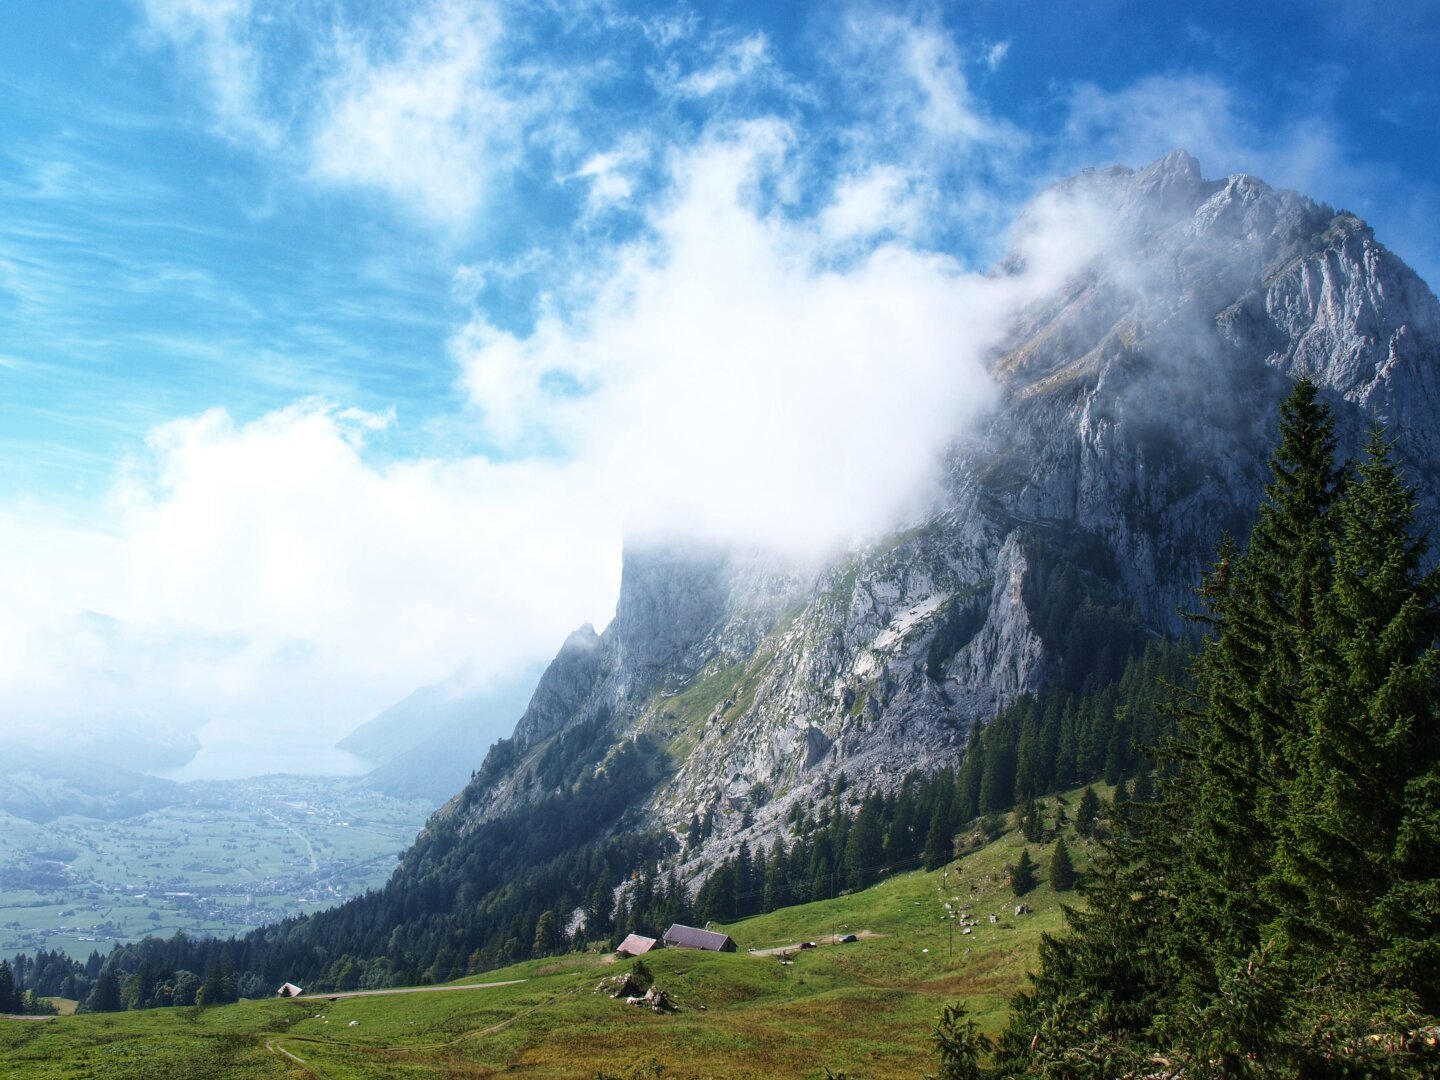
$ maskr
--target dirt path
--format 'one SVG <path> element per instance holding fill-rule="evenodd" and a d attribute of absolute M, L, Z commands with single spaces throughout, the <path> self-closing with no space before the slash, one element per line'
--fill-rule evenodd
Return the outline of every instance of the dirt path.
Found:
<path fill-rule="evenodd" d="M 286 1049 L 275 1040 L 266 1040 L 265 1049 L 270 1053 L 282 1056 L 300 1067 L 313 1080 L 323 1080 L 320 1074 L 313 1071 L 304 1059 Z"/>
<path fill-rule="evenodd" d="M 790 945 L 779 946 L 765 949 L 754 949 L 748 950 L 749 955 L 758 956 L 777 956 L 802 951 L 802 943 L 797 943 Z M 841 944 L 837 935 L 832 934 L 819 936 L 813 940 L 816 946 L 828 946 Z M 881 936 L 871 931 L 864 930 L 855 932 L 855 937 L 860 940 L 868 940 Z"/>
<path fill-rule="evenodd" d="M 322 998 L 329 1001 L 359 997 L 420 993 L 473 990 L 499 987 L 524 983 L 525 979 L 510 980 L 475 984 L 424 986 L 317 994 L 308 996 L 307 1000 L 318 1000 Z"/>
<path fill-rule="evenodd" d="M 489 1027 L 464 1033 L 453 1038 L 434 1043 L 393 1046 L 349 1043 L 312 1036 L 287 1036 L 284 1041 L 385 1053 L 409 1053 L 446 1050 L 470 1040 L 498 1033 L 519 1021 L 555 1004 L 560 997 L 573 995 L 578 989 L 572 987 Z M 519 979 L 497 982 L 459 986 L 415 987 L 384 991 L 367 991 L 336 995 L 320 995 L 329 1001 L 339 997 L 366 996 L 376 994 L 407 993 L 490 988 L 518 984 L 527 980 Z M 265 1049 L 272 1054 L 281 1055 L 299 1067 L 314 1080 L 326 1080 L 325 1075 L 301 1057 L 282 1046 L 279 1038 L 265 1041 Z"/>

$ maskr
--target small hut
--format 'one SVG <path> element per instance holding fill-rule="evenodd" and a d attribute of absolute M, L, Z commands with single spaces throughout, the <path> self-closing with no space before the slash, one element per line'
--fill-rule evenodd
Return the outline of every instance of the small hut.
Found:
<path fill-rule="evenodd" d="M 660 946 L 657 939 L 631 932 L 616 949 L 617 955 L 633 957 L 642 955 Z"/>
<path fill-rule="evenodd" d="M 292 998 L 300 996 L 303 992 L 302 988 L 290 982 L 285 982 L 277 991 L 277 996 L 284 998 Z"/>
<path fill-rule="evenodd" d="M 727 935 L 687 926 L 678 923 L 672 925 L 663 935 L 663 943 L 667 946 L 698 949 L 717 952 L 735 952 L 737 947 L 734 941 Z"/>

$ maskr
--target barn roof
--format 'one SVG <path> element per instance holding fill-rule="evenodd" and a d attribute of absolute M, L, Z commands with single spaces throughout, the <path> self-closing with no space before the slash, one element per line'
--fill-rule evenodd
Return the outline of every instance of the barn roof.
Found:
<path fill-rule="evenodd" d="M 666 945 L 701 949 L 709 951 L 735 951 L 736 947 L 734 941 L 727 935 L 676 923 L 665 932 L 663 940 Z"/>
<path fill-rule="evenodd" d="M 616 950 L 618 954 L 633 956 L 641 955 L 656 947 L 659 943 L 656 939 L 635 933 L 631 933 L 622 941 Z"/>

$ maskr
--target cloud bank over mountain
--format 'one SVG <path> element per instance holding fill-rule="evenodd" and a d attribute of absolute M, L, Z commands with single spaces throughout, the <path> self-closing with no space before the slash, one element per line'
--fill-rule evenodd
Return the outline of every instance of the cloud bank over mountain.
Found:
<path fill-rule="evenodd" d="M 377 13 L 366 5 L 228 0 L 143 0 L 119 22 L 76 44 L 102 54 L 115 105 L 86 112 L 87 139 L 22 141 L 24 228 L 0 246 L 0 277 L 17 335 L 2 372 L 37 396 L 27 416 L 87 433 L 65 450 L 34 436 L 35 481 L 13 486 L 1 508 L 0 709 L 30 726 L 118 717 L 274 740 L 278 765 L 298 724 L 331 740 L 406 693 L 465 666 L 480 682 L 545 657 L 574 625 L 610 619 L 624 538 L 687 538 L 812 556 L 871 537 L 925 505 L 946 445 L 994 400 L 984 360 L 1017 311 L 1115 242 L 1116 231 L 1086 206 L 1037 205 L 1022 236 L 1007 232 L 1018 208 L 1049 180 L 1081 166 L 1144 161 L 1184 142 L 1216 173 L 1247 168 L 1326 197 L 1404 188 L 1400 214 L 1420 215 L 1433 193 L 1350 151 L 1330 98 L 1275 95 L 1268 102 L 1226 79 L 1234 42 L 1191 42 L 1213 69 L 1134 68 L 1104 83 L 1080 73 L 1036 91 L 1037 43 L 1003 20 L 962 25 L 936 8 L 849 4 L 831 18 L 782 19 L 758 8 L 723 21 L 695 10 L 418 0 Z M 107 150 L 160 129 L 192 156 L 171 174 L 162 153 L 124 159 L 129 201 L 76 183 Z M 132 269 L 121 286 L 74 255 L 87 243 Z M 79 495 L 44 484 L 77 461 L 90 478 Z M 102 326 L 87 324 L 64 282 L 86 285 Z M 1010 243 L 1023 245 L 1023 274 L 988 272 Z"/>

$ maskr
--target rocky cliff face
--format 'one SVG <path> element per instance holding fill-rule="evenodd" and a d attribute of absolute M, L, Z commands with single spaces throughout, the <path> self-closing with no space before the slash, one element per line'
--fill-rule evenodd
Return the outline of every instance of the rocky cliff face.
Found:
<path fill-rule="evenodd" d="M 991 365 L 1002 399 L 981 429 L 957 440 L 949 455 L 945 496 L 928 517 L 881 543 L 821 567 L 796 567 L 760 555 L 674 547 L 627 552 L 616 620 L 599 636 L 586 626 L 565 643 L 516 730 L 513 763 L 441 811 L 478 822 L 520 806 L 535 793 L 529 770 L 549 738 L 579 723 L 603 722 L 617 742 L 646 735 L 667 752 L 670 771 L 637 808 L 644 824 L 683 831 L 693 812 L 717 811 L 721 848 L 743 827 L 763 835 L 792 802 L 841 769 L 858 784 L 891 784 L 910 768 L 955 761 L 969 728 L 1017 695 L 1069 677 L 1106 647 L 1104 627 L 1171 635 L 1221 532 L 1243 534 L 1261 492 L 1279 401 L 1303 374 L 1316 380 L 1336 408 L 1343 444 L 1355 446 L 1372 417 L 1388 425 L 1431 514 L 1440 488 L 1440 307 L 1431 291 L 1355 218 L 1243 175 L 1207 182 L 1194 159 L 1178 151 L 1140 171 L 1118 168 L 1077 175 L 1044 197 L 1100 213 L 1117 239 L 1110 249 L 1052 296 L 1024 311 Z M 1072 614 L 1053 610 L 1060 592 L 1105 617 L 1077 638 Z"/>

